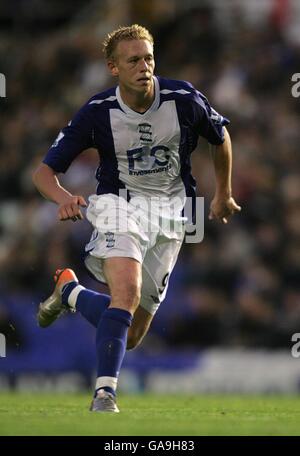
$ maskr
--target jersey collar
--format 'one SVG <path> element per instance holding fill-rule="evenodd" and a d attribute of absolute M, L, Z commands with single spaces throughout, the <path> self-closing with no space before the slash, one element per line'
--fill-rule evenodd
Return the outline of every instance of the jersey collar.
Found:
<path fill-rule="evenodd" d="M 124 103 L 121 97 L 119 86 L 117 86 L 116 91 L 116 97 L 119 104 L 122 110 L 127 114 L 133 116 L 137 117 L 135 116 L 147 117 L 147 115 L 158 109 L 160 101 L 160 89 L 158 79 L 154 76 L 153 75 L 154 84 L 155 96 L 152 104 L 145 113 L 139 113 L 133 110 L 128 106 Z"/>

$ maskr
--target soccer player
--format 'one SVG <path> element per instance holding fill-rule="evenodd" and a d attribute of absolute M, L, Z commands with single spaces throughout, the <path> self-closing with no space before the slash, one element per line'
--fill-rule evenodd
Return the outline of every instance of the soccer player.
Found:
<path fill-rule="evenodd" d="M 176 206 L 171 216 L 167 203 L 195 196 L 195 182 L 191 174 L 190 156 L 200 135 L 215 147 L 213 157 L 216 180 L 216 192 L 211 204 L 209 218 L 227 223 L 228 217 L 241 209 L 232 197 L 231 186 L 232 153 L 230 137 L 225 126 L 230 122 L 212 108 L 206 98 L 188 82 L 165 79 L 154 75 L 153 37 L 145 27 L 136 24 L 128 27 L 122 27 L 108 34 L 104 42 L 104 51 L 110 73 L 118 79 L 118 86 L 95 95 L 81 108 L 70 123 L 61 132 L 33 176 L 34 183 L 42 195 L 58 205 L 59 220 L 82 220 L 83 216 L 80 208 L 88 205 L 83 196 L 72 194 L 60 185 L 57 175 L 66 172 L 73 160 L 85 149 L 95 147 L 101 157 L 96 176 L 98 183 L 96 194 L 90 197 L 86 215 L 95 229 L 86 249 L 85 265 L 95 278 L 108 284 L 111 297 L 84 288 L 79 284 L 75 274 L 71 269 L 57 270 L 55 277 L 56 284 L 53 294 L 39 306 L 38 321 L 41 327 L 48 326 L 67 310 L 77 310 L 96 327 L 97 379 L 91 410 L 117 412 L 116 395 L 117 380 L 126 349 L 132 349 L 138 345 L 147 332 L 155 313 L 166 294 L 169 276 L 175 264 L 184 236 L 184 224 L 180 204 Z M 163 209 L 156 218 L 155 205 L 150 212 L 145 208 L 137 211 L 136 201 L 142 197 L 147 199 L 164 197 Z M 118 219 L 108 230 L 102 219 L 108 214 L 107 209 L 117 209 Z M 174 221 L 173 229 L 166 229 L 162 221 Z M 125 221 L 128 229 L 118 226 Z"/>

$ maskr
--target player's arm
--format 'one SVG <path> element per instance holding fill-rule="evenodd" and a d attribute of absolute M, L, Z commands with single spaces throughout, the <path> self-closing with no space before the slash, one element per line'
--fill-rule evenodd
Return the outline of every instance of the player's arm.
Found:
<path fill-rule="evenodd" d="M 58 218 L 63 221 L 71 219 L 71 220 L 75 221 L 79 219 L 84 219 L 79 206 L 88 206 L 83 196 L 77 195 L 73 195 L 63 187 L 61 185 L 54 170 L 45 163 L 41 163 L 33 174 L 33 182 L 40 193 L 47 199 L 57 204 L 58 206 Z"/>
<path fill-rule="evenodd" d="M 228 217 L 241 210 L 241 207 L 237 205 L 232 195 L 231 175 L 232 173 L 232 149 L 230 136 L 226 128 L 224 126 L 224 141 L 221 145 L 211 146 L 212 156 L 214 166 L 216 182 L 216 187 L 215 194 L 210 206 L 209 219 L 216 219 L 226 224 L 228 220 Z"/>
<path fill-rule="evenodd" d="M 74 221 L 84 219 L 79 206 L 88 206 L 82 195 L 73 195 L 61 185 L 57 176 L 58 174 L 66 172 L 73 161 L 83 151 L 94 146 L 93 139 L 93 122 L 88 103 L 79 110 L 70 123 L 64 128 L 60 132 L 41 163 L 33 173 L 33 182 L 40 193 L 47 199 L 58 205 L 58 218 L 63 221 L 70 219 Z"/>

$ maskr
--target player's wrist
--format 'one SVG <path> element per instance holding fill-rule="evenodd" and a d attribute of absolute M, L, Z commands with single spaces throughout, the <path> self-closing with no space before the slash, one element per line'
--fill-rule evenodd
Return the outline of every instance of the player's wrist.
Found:
<path fill-rule="evenodd" d="M 74 196 L 68 192 L 65 193 L 57 196 L 56 202 L 58 206 L 60 206 L 68 204 L 73 203 Z"/>
<path fill-rule="evenodd" d="M 230 187 L 217 187 L 215 193 L 215 198 L 220 199 L 230 199 L 232 196 L 232 191 Z"/>

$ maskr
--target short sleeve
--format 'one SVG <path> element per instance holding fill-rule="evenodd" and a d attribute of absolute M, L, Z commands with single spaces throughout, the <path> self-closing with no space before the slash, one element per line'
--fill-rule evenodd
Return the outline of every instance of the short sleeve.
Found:
<path fill-rule="evenodd" d="M 94 146 L 93 135 L 93 122 L 91 113 L 88 105 L 84 105 L 77 113 L 67 126 L 61 130 L 53 144 L 48 151 L 43 161 L 46 164 L 55 171 L 65 173 L 74 159 L 83 151 Z"/>
<path fill-rule="evenodd" d="M 207 139 L 208 142 L 213 145 L 219 145 L 223 143 L 224 139 L 224 126 L 228 125 L 230 122 L 227 118 L 218 113 L 214 108 L 212 108 L 207 99 L 200 91 L 196 91 L 196 95 L 194 99 L 194 111 L 196 128 L 200 136 L 202 136 Z"/>

